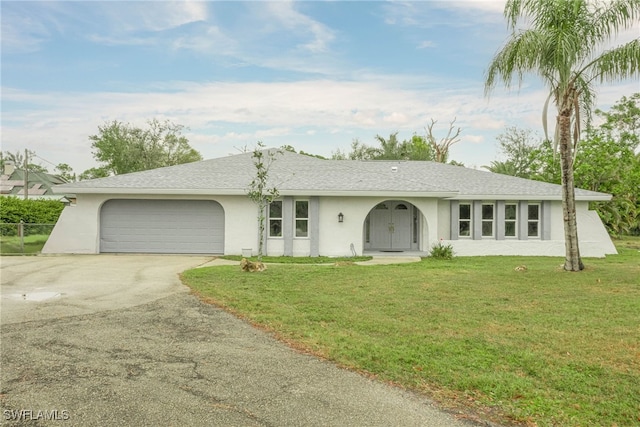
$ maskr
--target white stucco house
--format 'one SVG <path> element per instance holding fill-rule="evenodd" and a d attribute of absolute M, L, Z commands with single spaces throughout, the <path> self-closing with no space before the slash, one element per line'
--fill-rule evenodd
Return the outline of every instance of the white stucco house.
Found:
<path fill-rule="evenodd" d="M 565 256 L 560 186 L 434 162 L 325 160 L 285 151 L 277 156 L 270 170 L 270 182 L 279 189 L 280 197 L 267 209 L 266 254 L 276 256 L 345 256 L 384 252 L 428 253 L 432 245 L 441 240 L 452 245 L 457 256 L 482 255 L 542 255 Z M 250 250 L 255 254 L 258 246 L 257 206 L 247 198 L 248 185 L 255 175 L 252 153 L 245 153 L 226 157 L 146 171 L 60 185 L 53 191 L 76 194 L 77 204 L 65 208 L 42 253 L 164 253 L 241 254 Z M 608 201 L 611 195 L 576 189 L 577 210 L 581 255 L 588 257 L 600 257 L 617 252 L 598 215 L 588 209 L 589 201 Z"/>

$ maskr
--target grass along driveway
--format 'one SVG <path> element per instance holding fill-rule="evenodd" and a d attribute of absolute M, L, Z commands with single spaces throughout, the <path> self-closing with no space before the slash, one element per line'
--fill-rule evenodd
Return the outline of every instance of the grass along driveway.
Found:
<path fill-rule="evenodd" d="M 335 266 L 293 265 L 272 265 L 266 272 L 255 274 L 243 273 L 237 266 L 194 269 L 183 273 L 183 281 L 204 299 L 220 305 L 275 334 L 291 344 L 352 368 L 424 393 L 446 406 L 461 408 L 497 422 L 537 425 L 640 425 L 640 240 L 620 246 L 620 255 L 586 260 L 587 271 L 572 273 L 561 271 L 561 258 L 533 257 L 490 257 L 456 258 L 451 261 L 425 260 L 419 263 L 383 266 L 359 266 L 342 263 Z M 523 264 L 527 271 L 513 270 Z"/>

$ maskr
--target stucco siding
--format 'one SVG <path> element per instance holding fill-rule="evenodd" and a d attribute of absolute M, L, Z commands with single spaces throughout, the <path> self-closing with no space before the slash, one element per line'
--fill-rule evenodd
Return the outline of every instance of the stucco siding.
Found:
<path fill-rule="evenodd" d="M 309 256 L 313 252 L 323 256 L 349 256 L 353 254 L 362 255 L 364 250 L 364 224 L 368 214 L 378 203 L 388 200 L 402 200 L 415 206 L 421 212 L 417 244 L 420 250 L 426 251 L 441 238 L 453 245 L 458 256 L 497 255 L 541 255 L 564 256 L 564 238 L 561 201 L 553 201 L 547 204 L 549 212 L 544 239 L 509 239 L 499 240 L 487 238 L 477 240 L 467 239 L 451 240 L 450 201 L 433 198 L 417 198 L 323 196 L 313 200 L 313 210 L 317 209 L 317 225 L 317 229 L 306 238 L 292 238 L 291 249 L 293 256 Z M 147 195 L 79 194 L 77 204 L 65 208 L 42 252 L 47 254 L 56 253 L 73 253 L 84 254 L 99 253 L 100 223 L 100 209 L 105 201 L 115 199 L 214 200 L 222 206 L 225 214 L 224 253 L 228 255 L 239 255 L 246 249 L 251 249 L 253 254 L 258 254 L 257 206 L 245 196 L 234 195 L 216 196 Z M 587 257 L 599 257 L 617 252 L 596 213 L 588 210 L 588 202 L 577 202 L 577 208 L 581 255 Z M 283 238 L 268 238 L 266 242 L 265 254 L 279 256 L 285 254 L 285 242 Z M 339 223 L 338 213 L 344 214 L 344 221 Z"/>
<path fill-rule="evenodd" d="M 358 255 L 362 254 L 363 248 L 363 229 L 365 219 L 370 209 L 377 203 L 375 198 L 324 197 L 319 198 L 319 255 L 324 256 L 347 256 L 351 254 L 351 244 Z M 339 212 L 345 216 L 342 224 L 338 220 Z"/>
<path fill-rule="evenodd" d="M 469 239 L 451 240 L 446 242 L 452 245 L 457 256 L 513 255 L 528 256 L 552 256 L 565 257 L 565 251 L 562 206 L 561 201 L 554 201 L 549 204 L 551 211 L 549 218 L 549 241 L 538 238 L 494 240 L 490 239 L 473 240 Z M 617 252 L 600 219 L 595 211 L 588 210 L 588 202 L 577 202 L 576 207 L 578 226 L 578 232 L 581 257 L 603 257 L 609 254 L 616 254 Z"/>
<path fill-rule="evenodd" d="M 51 235 L 43 249 L 42 253 L 71 253 L 86 254 L 99 253 L 100 221 L 100 209 L 107 200 L 116 199 L 134 199 L 195 200 L 213 200 L 221 204 L 225 213 L 225 254 L 241 254 L 243 249 L 251 248 L 255 254 L 258 246 L 257 225 L 257 206 L 245 197 L 233 196 L 201 197 L 195 196 L 171 196 L 115 195 L 106 194 L 94 195 L 82 195 L 78 195 L 77 204 L 65 207 Z"/>
<path fill-rule="evenodd" d="M 596 211 L 585 209 L 577 210 L 578 231 L 581 255 L 584 256 L 602 256 L 612 254 L 617 254 L 617 251 Z"/>
<path fill-rule="evenodd" d="M 104 200 L 104 196 L 86 195 L 81 194 L 77 196 L 77 204 L 66 206 L 63 211 L 42 250 L 43 254 L 65 253 L 80 254 L 91 254 L 98 253 L 99 241 L 99 208 Z"/>

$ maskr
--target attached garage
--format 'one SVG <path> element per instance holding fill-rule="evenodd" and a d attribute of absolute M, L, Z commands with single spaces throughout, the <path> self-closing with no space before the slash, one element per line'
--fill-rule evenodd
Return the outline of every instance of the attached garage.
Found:
<path fill-rule="evenodd" d="M 114 199 L 103 203 L 100 215 L 100 253 L 147 253 L 220 254 L 224 253 L 224 212 L 222 206 L 215 201 L 195 200 L 144 200 Z"/>

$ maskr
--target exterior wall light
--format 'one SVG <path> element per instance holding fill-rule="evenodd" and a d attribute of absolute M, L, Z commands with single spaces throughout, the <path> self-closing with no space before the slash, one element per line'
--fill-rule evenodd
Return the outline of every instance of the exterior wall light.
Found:
<path fill-rule="evenodd" d="M 344 216 L 342 212 L 341 211 L 338 215 L 338 222 L 341 223 L 344 221 Z"/>

